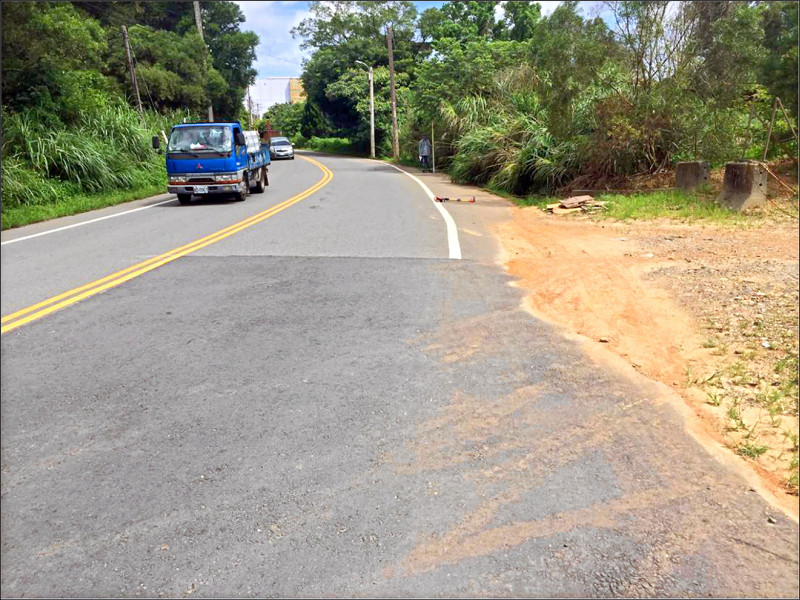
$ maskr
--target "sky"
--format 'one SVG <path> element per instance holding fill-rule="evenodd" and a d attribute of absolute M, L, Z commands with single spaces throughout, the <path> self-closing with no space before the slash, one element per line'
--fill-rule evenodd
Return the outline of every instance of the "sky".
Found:
<path fill-rule="evenodd" d="M 301 40 L 293 40 L 290 30 L 310 15 L 307 1 L 297 1 L 237 1 L 246 19 L 240 29 L 253 31 L 259 35 L 260 43 L 256 51 L 256 60 L 255 67 L 258 73 L 256 82 L 251 88 L 252 101 L 262 110 L 266 110 L 268 103 L 266 90 L 267 86 L 263 79 L 267 77 L 299 77 L 302 72 L 302 59 L 308 57 L 309 53 L 300 49 Z M 444 1 L 414 1 L 419 13 L 430 7 L 440 7 Z M 541 1 L 543 15 L 548 15 L 559 5 L 561 1 L 547 1 Z M 498 16 L 502 16 L 502 7 L 498 7 Z"/>

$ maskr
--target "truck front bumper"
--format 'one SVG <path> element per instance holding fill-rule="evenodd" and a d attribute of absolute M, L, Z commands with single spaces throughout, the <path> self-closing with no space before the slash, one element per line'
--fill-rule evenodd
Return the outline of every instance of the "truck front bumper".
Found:
<path fill-rule="evenodd" d="M 231 194 L 239 192 L 243 189 L 244 183 L 235 184 L 220 184 L 186 185 L 168 185 L 168 193 L 175 194 L 212 195 L 213 194 Z M 207 188 L 207 191 L 197 192 L 195 188 Z"/>

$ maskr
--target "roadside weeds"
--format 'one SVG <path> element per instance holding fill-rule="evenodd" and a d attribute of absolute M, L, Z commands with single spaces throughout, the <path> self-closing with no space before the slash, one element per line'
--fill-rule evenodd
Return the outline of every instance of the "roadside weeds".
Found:
<path fill-rule="evenodd" d="M 2 222 L 2 230 L 19 227 L 47 220 L 68 216 L 162 194 L 166 193 L 166 184 L 159 184 L 126 190 L 86 195 L 77 195 L 61 202 L 49 204 L 21 205 L 17 207 L 3 208 L 0 218 Z"/>

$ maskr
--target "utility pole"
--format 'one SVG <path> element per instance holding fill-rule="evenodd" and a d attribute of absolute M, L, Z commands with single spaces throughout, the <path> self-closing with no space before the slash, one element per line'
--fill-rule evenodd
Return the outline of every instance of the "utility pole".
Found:
<path fill-rule="evenodd" d="M 435 175 L 435 146 L 434 129 L 434 125 L 432 121 L 431 126 L 431 145 L 432 159 L 431 163 L 432 171 Z"/>
<path fill-rule="evenodd" d="M 200 4 L 198 0 L 194 0 L 193 3 L 195 20 L 199 35 L 204 42 L 204 37 L 202 25 L 202 20 L 201 13 Z M 209 122 L 214 122 L 214 117 L 213 108 L 209 100 L 208 111 L 208 118 Z"/>
<path fill-rule="evenodd" d="M 389 62 L 390 74 L 390 85 L 393 128 L 393 137 L 392 141 L 393 155 L 393 161 L 399 161 L 399 146 L 398 135 L 397 112 L 396 94 L 395 89 L 394 65 L 393 56 L 393 33 L 391 25 L 387 25 L 387 41 Z"/>
<path fill-rule="evenodd" d="M 374 111 L 374 99 L 373 76 L 373 70 L 370 65 L 368 74 L 369 76 L 370 98 L 370 138 L 371 158 L 375 159 L 375 134 Z"/>
<path fill-rule="evenodd" d="M 195 0 L 193 3 L 195 21 L 198 32 L 202 40 L 204 41 L 204 35 L 202 27 L 202 22 L 201 11 L 199 1 Z"/>
<path fill-rule="evenodd" d="M 143 113 L 143 108 L 134 66 L 131 54 L 127 29 L 125 25 L 121 26 L 128 64 L 133 90 L 134 91 L 137 103 L 137 107 L 141 117 Z"/>
<path fill-rule="evenodd" d="M 253 105 L 250 93 L 250 89 L 248 85 L 247 98 L 248 96 L 248 105 L 249 123 L 249 127 L 252 131 L 253 125 Z"/>

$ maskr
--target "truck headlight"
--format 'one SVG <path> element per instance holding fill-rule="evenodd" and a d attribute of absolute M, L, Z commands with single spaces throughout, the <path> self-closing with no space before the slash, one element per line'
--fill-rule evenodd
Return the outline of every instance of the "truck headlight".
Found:
<path fill-rule="evenodd" d="M 170 175 L 168 178 L 169 183 L 172 184 L 185 184 L 186 180 L 185 175 Z"/>
<path fill-rule="evenodd" d="M 227 174 L 221 174 L 215 175 L 215 181 L 223 183 L 238 183 L 239 181 L 237 173 L 231 173 Z"/>

